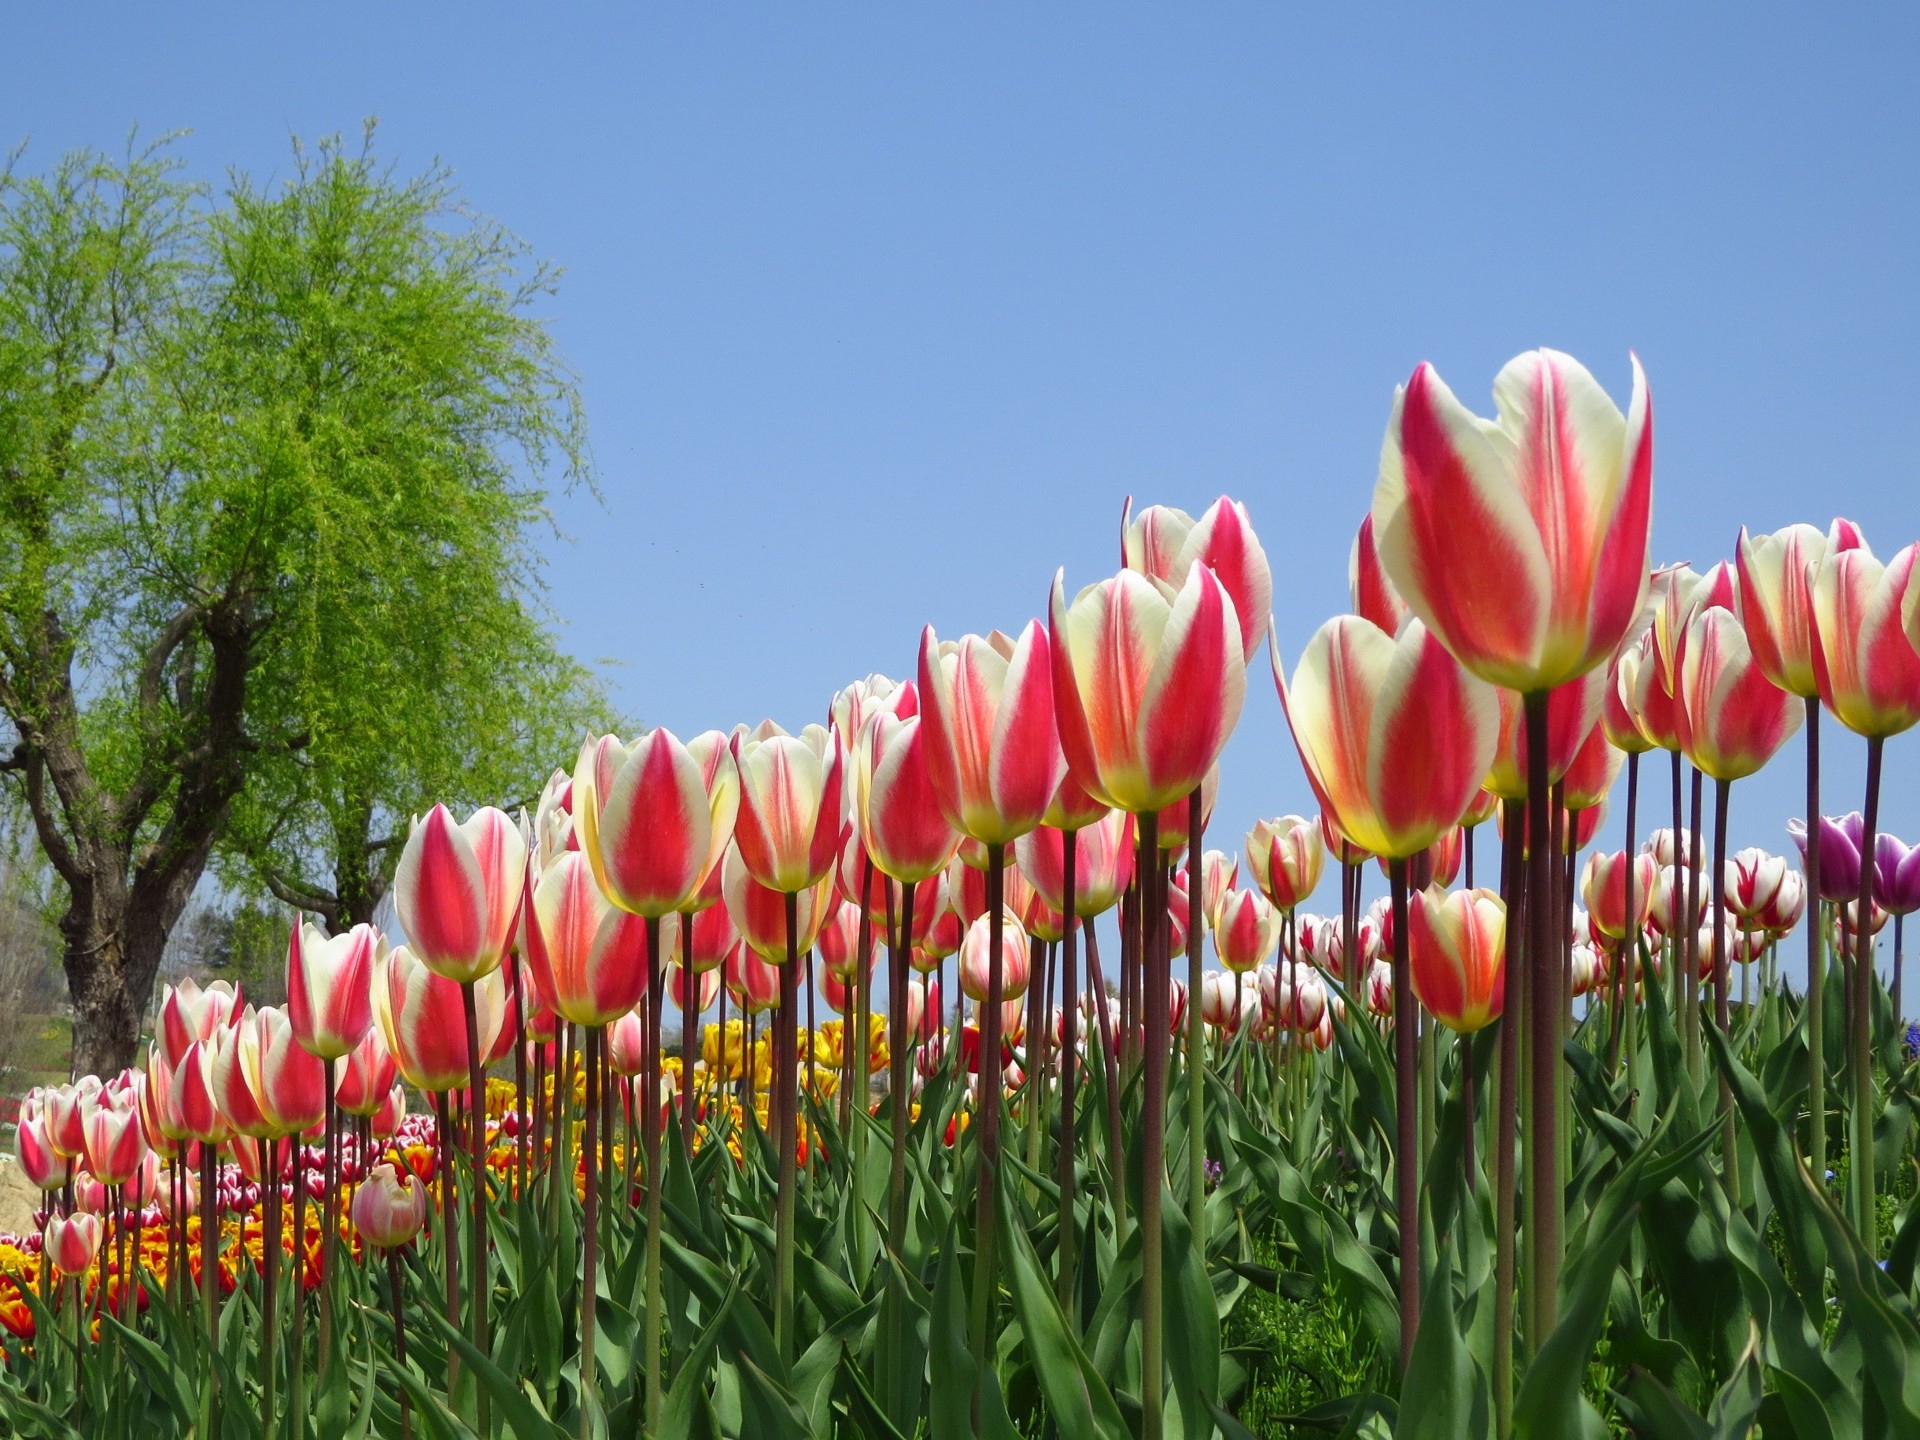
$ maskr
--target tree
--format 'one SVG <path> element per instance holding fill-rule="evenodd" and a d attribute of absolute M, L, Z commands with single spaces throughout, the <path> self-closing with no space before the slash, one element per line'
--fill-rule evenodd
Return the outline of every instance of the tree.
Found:
<path fill-rule="evenodd" d="M 297 157 L 290 179 L 269 191 L 236 176 L 218 197 L 186 183 L 164 147 L 67 157 L 42 177 L 0 176 L 0 707 L 13 733 L 0 767 L 16 785 L 66 897 L 59 923 L 80 1069 L 107 1072 L 131 1061 L 166 940 L 224 837 L 264 867 L 311 843 L 311 820 L 281 819 L 298 800 L 328 804 L 344 914 L 359 912 L 351 867 L 373 841 L 396 775 L 433 778 L 425 740 L 409 755 L 401 725 L 460 732 L 462 710 L 393 717 L 387 702 L 449 698 L 401 677 L 412 668 L 476 678 L 460 653 L 468 624 L 493 647 L 537 635 L 508 684 L 549 662 L 563 666 L 562 695 L 576 684 L 532 606 L 547 473 L 580 474 L 586 457 L 576 390 L 532 308 L 555 283 L 504 230 L 459 208 L 443 168 L 407 180 L 332 141 Z M 485 729 L 464 732 L 450 748 L 485 749 Z M 401 760 L 375 753 L 399 736 Z"/>

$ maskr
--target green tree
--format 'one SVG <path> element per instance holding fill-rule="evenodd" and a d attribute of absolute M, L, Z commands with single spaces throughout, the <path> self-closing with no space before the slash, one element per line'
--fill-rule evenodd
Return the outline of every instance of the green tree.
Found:
<path fill-rule="evenodd" d="M 501 228 L 462 209 L 443 168 L 408 179 L 332 142 L 297 156 L 289 179 L 270 190 L 236 176 L 217 194 L 187 183 L 164 147 L 67 157 L 42 177 L 0 176 L 0 702 L 13 742 L 0 764 L 29 807 L 38 841 L 66 890 L 60 926 L 79 1068 L 106 1071 L 131 1061 L 166 939 L 222 841 L 253 874 L 309 884 L 324 856 L 337 919 L 362 914 L 390 822 L 465 761 L 473 777 L 464 794 L 504 800 L 533 779 L 532 748 L 600 702 L 583 674 L 561 656 L 537 606 L 538 538 L 549 476 L 579 476 L 586 456 L 576 389 L 534 310 L 556 278 Z"/>

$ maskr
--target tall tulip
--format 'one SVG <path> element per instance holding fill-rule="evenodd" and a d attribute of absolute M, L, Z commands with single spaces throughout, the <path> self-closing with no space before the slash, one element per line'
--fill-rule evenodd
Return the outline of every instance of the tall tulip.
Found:
<path fill-rule="evenodd" d="M 988 862 L 987 910 L 997 927 L 1004 909 L 1005 847 L 1043 822 L 1067 770 L 1055 724 L 1056 656 L 1047 631 L 1030 622 L 1016 641 L 1000 633 L 942 644 L 930 626 L 923 632 L 918 663 L 918 692 L 933 790 L 941 812 L 955 832 L 986 847 Z M 984 1093 L 976 1192 L 977 1258 L 969 1336 L 975 1362 L 985 1362 L 989 1305 L 996 1274 L 995 1188 L 1000 1168 L 1001 1097 L 997 1089 Z M 1000 1043 L 1001 1006 L 997 995 L 987 1007 L 984 1042 L 991 1051 Z"/>
<path fill-rule="evenodd" d="M 1275 682 L 1299 752 L 1323 811 L 1360 845 L 1392 860 L 1395 1028 L 1400 1108 L 1396 1171 L 1402 1215 L 1417 1215 L 1416 1017 L 1407 976 L 1407 859 L 1425 849 L 1458 824 L 1491 764 L 1500 730 L 1496 691 L 1462 667 L 1417 618 L 1407 620 L 1395 636 L 1358 617 L 1338 617 L 1324 624 L 1309 643 L 1290 686 L 1275 652 Z M 1400 1290 L 1403 1362 L 1410 1357 L 1419 1314 L 1418 1228 L 1403 1227 Z"/>
<path fill-rule="evenodd" d="M 820 726 L 808 726 L 798 738 L 776 731 L 761 738 L 734 735 L 734 758 L 740 774 L 740 800 L 735 827 L 735 854 L 755 883 L 784 897 L 786 942 L 781 978 L 781 1003 L 775 1029 L 773 1128 L 778 1139 L 779 1169 L 776 1209 L 775 1330 L 780 1353 L 790 1357 L 793 1337 L 793 1216 L 798 1108 L 797 1085 L 797 1019 L 800 973 L 799 894 L 831 880 L 845 825 L 845 751 L 838 737 Z"/>
<path fill-rule="evenodd" d="M 1905 548 L 1883 565 L 1864 544 L 1824 555 L 1808 569 L 1815 625 L 1814 670 L 1822 700 L 1844 726 L 1867 739 L 1867 778 L 1861 855 L 1870 857 L 1875 849 L 1884 740 L 1920 723 L 1920 648 L 1903 627 L 1903 617 L 1920 611 L 1915 571 L 1920 562 L 1919 541 Z M 1872 1144 L 1871 1009 L 1874 968 L 1870 960 L 1853 965 L 1850 1058 L 1853 1075 L 1856 1153 L 1867 1153 Z M 1856 1224 L 1870 1250 L 1876 1245 L 1874 1166 L 1854 1166 Z M 1870 910 L 1871 863 L 1862 867 L 1857 913 Z"/>
<path fill-rule="evenodd" d="M 1383 569 L 1414 612 L 1474 674 L 1527 696 L 1529 740 L 1538 739 L 1529 798 L 1535 834 L 1547 831 L 1546 693 L 1606 662 L 1639 616 L 1648 587 L 1652 478 L 1652 416 L 1644 375 L 1634 359 L 1632 400 L 1624 416 L 1585 368 L 1569 356 L 1543 348 L 1511 360 L 1495 379 L 1496 419 L 1483 420 L 1461 405 L 1430 365 L 1422 364 L 1396 398 L 1383 449 L 1372 514 Z M 1538 1262 L 1531 1277 L 1535 1323 L 1550 1331 L 1557 1315 L 1562 1199 L 1556 1114 L 1562 1074 L 1556 1046 L 1532 1047 L 1535 1133 L 1529 1135 L 1531 1226 Z M 1535 845 L 1530 862 L 1529 951 L 1538 983 L 1529 986 L 1531 1030 L 1544 1037 L 1560 1022 L 1560 964 L 1549 902 L 1553 862 L 1546 846 Z M 1496 1409 L 1504 1431 L 1511 1397 L 1511 1223 L 1499 1225 L 1501 1275 L 1496 1284 Z M 1495 1178 L 1503 1198 L 1513 1189 Z"/>
<path fill-rule="evenodd" d="M 1241 634 L 1243 659 L 1250 662 L 1268 633 L 1273 588 L 1269 561 L 1254 531 L 1244 505 L 1223 495 L 1196 522 L 1184 512 L 1170 507 L 1148 506 L 1137 519 L 1131 517 L 1131 500 L 1123 517 L 1123 557 L 1127 567 L 1179 591 L 1196 568 L 1210 569 L 1231 598 Z"/>
<path fill-rule="evenodd" d="M 1411 983 L 1416 996 L 1434 1017 L 1458 1033 L 1470 1034 L 1500 1018 L 1503 1005 L 1506 907 L 1495 892 L 1485 889 L 1447 892 L 1435 887 L 1415 894 L 1410 912 Z"/>

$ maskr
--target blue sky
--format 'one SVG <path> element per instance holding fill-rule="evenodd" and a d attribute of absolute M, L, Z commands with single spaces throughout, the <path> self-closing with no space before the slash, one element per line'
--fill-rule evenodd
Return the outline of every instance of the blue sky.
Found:
<path fill-rule="evenodd" d="M 1883 555 L 1920 536 L 1910 352 L 1920 325 L 1920 94 L 1911 83 L 1920 18 L 1888 6 L 1845 20 L 1782 7 L 1436 7 L 1402 16 L 1356 7 L 1078 5 L 450 7 L 125 7 L 114 17 L 45 4 L 13 16 L 0 62 L 0 140 L 30 139 L 29 168 L 77 145 L 116 146 L 130 127 L 191 129 L 181 148 L 199 174 L 285 171 L 289 141 L 381 121 L 380 150 L 408 166 L 444 158 L 470 198 L 568 271 L 550 321 L 585 388 L 604 501 L 563 501 L 550 592 L 571 647 L 606 671 L 627 711 L 685 733 L 769 714 L 792 726 L 820 716 L 835 687 L 870 670 L 910 674 L 918 631 L 1011 628 L 1040 613 L 1056 566 L 1075 587 L 1113 569 L 1122 496 L 1200 509 L 1222 491 L 1246 501 L 1275 565 L 1277 631 L 1290 664 L 1321 619 L 1344 607 L 1347 545 L 1368 504 L 1392 388 L 1425 358 L 1481 408 L 1502 361 L 1543 342 L 1581 356 L 1625 404 L 1629 348 L 1644 358 L 1657 406 L 1656 557 L 1705 565 L 1730 553 L 1737 529 L 1853 516 Z M 1311 805 L 1262 661 L 1231 749 L 1214 835 L 1235 842 L 1255 817 Z M 1735 788 L 1735 841 L 1783 848 L 1802 773 L 1797 740 L 1768 775 Z M 1920 733 L 1890 745 L 1885 807 L 1895 829 L 1920 830 Z M 1861 744 L 1828 745 L 1831 809 L 1859 803 Z"/>

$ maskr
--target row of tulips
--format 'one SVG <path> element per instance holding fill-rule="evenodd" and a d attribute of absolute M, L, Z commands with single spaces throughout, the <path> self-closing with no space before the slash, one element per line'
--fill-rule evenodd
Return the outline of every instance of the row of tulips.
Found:
<path fill-rule="evenodd" d="M 1472 414 L 1424 364 L 1395 395 L 1373 500 L 1351 552 L 1352 612 L 1327 621 L 1288 670 L 1270 625 L 1273 574 L 1244 507 L 1224 497 L 1198 518 L 1161 506 L 1123 514 L 1120 571 L 1074 592 L 1055 575 L 1045 616 L 1012 635 L 921 636 L 914 679 L 866 678 L 833 697 L 825 724 L 591 738 L 520 822 L 487 808 L 460 822 L 439 806 L 413 824 L 394 876 L 400 943 L 365 925 L 334 937 L 297 923 L 288 950 L 288 1005 L 250 1009 L 219 987 L 175 989 L 142 1072 L 88 1089 L 79 1149 L 102 1184 L 123 1184 L 148 1145 L 215 1192 L 215 1150 L 237 1136 L 278 1150 L 319 1126 L 321 1275 L 335 1272 L 342 1214 L 376 1186 L 348 1182 L 343 1144 L 400 1113 L 401 1083 L 432 1098 L 450 1395 L 463 1357 L 485 1374 L 501 1254 L 489 1227 L 509 1223 L 519 1257 L 534 1211 L 503 1208 L 544 1188 L 564 1235 L 577 1147 L 581 1204 L 575 1416 L 584 1431 L 600 1413 L 602 1248 L 621 1232 L 606 1181 L 616 1108 L 631 1132 L 617 1165 L 636 1181 L 635 1314 L 616 1314 L 642 1433 L 661 1435 L 688 1356 L 662 1267 L 687 1263 L 665 1197 L 672 1166 L 719 1147 L 754 1168 L 733 1119 L 771 1138 L 768 1365 L 790 1381 L 805 1368 L 800 1325 L 820 1282 L 795 1241 L 820 1165 L 842 1165 L 888 1263 L 869 1323 L 887 1337 L 910 1331 L 926 1196 L 913 1159 L 924 1106 L 952 1080 L 966 1101 L 944 1126 L 972 1214 L 962 1346 L 925 1372 L 890 1338 L 870 1402 L 908 1430 L 923 1383 L 951 1384 L 971 1427 L 993 1431 L 1003 1305 L 1039 1325 L 1009 1210 L 1051 1204 L 1052 1288 L 1073 1353 L 1083 1266 L 1136 1256 L 1137 1433 L 1159 1437 L 1173 1412 L 1187 1434 L 1210 1426 L 1166 1337 L 1187 1276 L 1215 1252 L 1206 1145 L 1234 1104 L 1207 1076 L 1267 1076 L 1275 1132 L 1304 1131 L 1332 1049 L 1352 1064 L 1370 1013 L 1391 1053 L 1388 1119 L 1399 1368 L 1411 1375 L 1439 1259 L 1423 1250 L 1423 1207 L 1434 1204 L 1441 1066 L 1458 1075 L 1467 1156 L 1484 1128 L 1494 1205 L 1489 1418 L 1500 1435 L 1514 1430 L 1520 1347 L 1537 1360 L 1558 1330 L 1575 1142 L 1565 1037 L 1600 1017 L 1604 1068 L 1636 1074 L 1641 1006 L 1678 1017 L 1690 1074 L 1733 1030 L 1732 965 L 1768 959 L 1809 907 L 1805 1131 L 1814 1175 L 1825 1170 L 1827 936 L 1844 964 L 1853 1228 L 1876 1251 L 1873 934 L 1920 889 L 1920 861 L 1880 829 L 1883 742 L 1920 720 L 1920 544 L 1882 564 L 1852 524 L 1740 536 L 1735 557 L 1704 572 L 1651 567 L 1652 406 L 1639 364 L 1624 413 L 1570 356 L 1538 350 L 1499 372 L 1493 419 Z M 1727 854 L 1729 793 L 1806 727 L 1809 816 L 1821 815 L 1817 734 L 1822 709 L 1867 742 L 1868 785 L 1860 816 L 1800 831 L 1801 872 L 1759 850 Z M 1256 825 L 1237 860 L 1204 844 L 1219 765 L 1261 647 L 1320 813 Z M 1643 756 L 1671 754 L 1671 823 L 1637 849 Z M 1742 1203 L 1735 1076 L 1722 1070 L 1717 1122 L 1728 1203 Z M 1112 1151 L 1104 1237 L 1085 1230 L 1092 1120 Z M 1581 864 L 1624 769 L 1627 849 Z M 205 1343 L 217 1349 L 215 1226 L 200 1230 Z M 485 1071 L 513 1064 L 511 1123 L 488 1126 Z M 1331 862 L 1341 881 L 1337 918 L 1301 912 Z M 340 1325 L 325 1281 L 316 1312 L 322 1372 Z M 822 1083 L 817 1002 L 843 1016 Z M 62 1249 L 79 1213 L 67 1199 L 49 1215 L 47 1246 Z M 1499 873 L 1476 878 L 1476 834 L 1491 819 Z M 494 1388 L 469 1382 L 474 1427 L 489 1434 Z M 1103 966 L 1092 922 L 1112 911 L 1120 944 Z M 1365 906 L 1367 861 L 1386 871 L 1385 903 Z M 668 998 L 682 1018 L 677 1060 L 662 1036 Z M 696 1065 L 703 1013 L 716 1004 L 711 1058 Z M 511 1182 L 497 1195 L 496 1142 L 505 1134 Z M 867 1183 L 868 1148 L 885 1148 L 886 1180 Z M 943 1024 L 941 997 L 958 993 L 972 1008 Z M 287 1415 L 303 1415 L 296 1361 Z"/>

